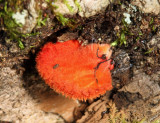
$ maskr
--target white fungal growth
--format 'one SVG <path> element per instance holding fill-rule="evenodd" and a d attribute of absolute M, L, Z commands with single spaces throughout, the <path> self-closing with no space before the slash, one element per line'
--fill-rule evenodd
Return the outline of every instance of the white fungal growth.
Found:
<path fill-rule="evenodd" d="M 132 23 L 131 22 L 130 18 L 130 14 L 126 13 L 123 13 L 123 14 L 125 18 L 125 22 L 128 24 Z"/>
<path fill-rule="evenodd" d="M 13 20 L 14 18 L 17 24 L 21 24 L 24 25 L 25 23 L 25 19 L 28 14 L 27 10 L 23 10 L 21 13 L 19 12 L 14 13 L 12 16 Z"/>

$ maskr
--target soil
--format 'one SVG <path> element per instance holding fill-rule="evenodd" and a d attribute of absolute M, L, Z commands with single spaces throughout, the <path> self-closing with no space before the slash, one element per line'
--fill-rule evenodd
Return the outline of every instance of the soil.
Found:
<path fill-rule="evenodd" d="M 53 20 L 58 24 L 52 30 L 51 27 L 43 27 L 39 29 L 34 29 L 33 32 L 40 32 L 40 35 L 25 37 L 23 42 L 25 47 L 22 51 L 18 46 L 16 41 L 11 40 L 3 29 L 0 30 L 0 107 L 0 122 L 4 121 L 13 122 L 36 122 L 40 121 L 45 122 L 59 123 L 68 122 L 86 123 L 121 122 L 123 118 L 128 122 L 145 120 L 151 122 L 160 119 L 160 15 L 146 14 L 139 10 L 135 11 L 131 8 L 129 1 L 125 1 L 120 4 L 116 3 L 109 5 L 105 12 L 86 19 L 87 18 L 73 17 L 80 19 L 75 26 L 69 27 L 60 25 L 53 17 Z M 84 45 L 91 43 L 111 43 L 117 40 L 118 44 L 116 46 L 112 47 L 113 51 L 112 57 L 115 67 L 112 71 L 113 90 L 94 100 L 88 100 L 85 102 L 80 102 L 66 98 L 56 93 L 46 85 L 37 72 L 35 65 L 35 58 L 40 49 L 45 43 L 50 41 L 53 42 L 70 40 L 71 39 L 76 39 L 82 41 Z M 128 11 L 128 7 L 130 9 L 129 13 L 131 16 L 131 24 L 127 25 L 124 19 L 123 13 Z M 120 37 L 125 34 L 125 39 Z M 123 8 L 121 4 L 125 6 Z"/>

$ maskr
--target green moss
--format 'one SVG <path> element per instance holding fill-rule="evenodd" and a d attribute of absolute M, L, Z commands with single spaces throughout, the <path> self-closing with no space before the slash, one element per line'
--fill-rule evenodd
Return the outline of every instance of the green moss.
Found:
<path fill-rule="evenodd" d="M 125 37 L 126 33 L 127 32 L 123 31 L 119 34 L 117 34 L 118 37 L 115 41 L 111 43 L 111 46 L 117 46 L 119 43 L 121 47 L 124 43 L 125 47 L 127 45 L 126 36 Z"/>
<path fill-rule="evenodd" d="M 64 17 L 62 14 L 58 13 L 56 14 L 56 18 L 57 18 L 59 22 L 61 22 L 63 26 L 67 25 L 69 23 L 69 19 Z"/>
<path fill-rule="evenodd" d="M 4 4 L 4 8 L 1 12 L 0 10 L 0 17 L 3 21 L 4 28 L 10 32 L 14 32 L 17 33 L 16 29 L 14 28 L 18 27 L 21 27 L 23 25 L 16 23 L 16 22 L 12 17 L 13 13 L 12 9 L 7 7 L 8 3 L 9 2 L 5 2 Z"/>
<path fill-rule="evenodd" d="M 82 9 L 80 5 L 77 0 L 74 0 L 75 5 L 77 6 L 79 11 L 80 11 L 81 13 Z"/>
<path fill-rule="evenodd" d="M 21 49 L 24 49 L 24 47 L 20 37 L 21 33 L 16 29 L 22 26 L 22 25 L 17 23 L 15 20 L 15 19 L 12 18 L 13 12 L 15 12 L 18 7 L 18 5 L 22 2 L 19 0 L 10 0 L 4 1 L 6 0 L 1 0 L 0 3 L 1 4 L 3 4 L 3 8 L 0 12 L 0 19 L 2 20 L 1 24 L 6 32 L 7 32 L 8 36 L 11 36 L 9 37 L 13 40 L 17 40 L 18 44 Z M 15 5 L 14 3 L 15 1 Z M 12 7 L 9 7 L 10 6 Z"/>
<path fill-rule="evenodd" d="M 150 25 L 153 24 L 154 20 L 152 17 L 149 23 Z"/>
<path fill-rule="evenodd" d="M 127 43 L 126 38 L 125 34 L 127 34 L 123 31 L 122 30 L 120 37 L 119 42 L 120 40 L 120 45 L 124 44 L 125 46 Z"/>
<path fill-rule="evenodd" d="M 63 26 L 67 26 L 73 28 L 75 23 L 75 21 L 76 20 L 72 19 L 66 17 L 65 18 L 63 14 L 56 12 L 55 11 L 58 7 L 58 6 L 54 4 L 57 0 L 54 0 L 54 2 L 50 0 L 46 0 L 47 3 L 49 7 L 53 12 L 55 15 L 57 19 Z M 63 3 L 66 5 L 70 12 L 73 12 L 73 9 L 69 4 L 67 0 L 63 0 Z"/>
<path fill-rule="evenodd" d="M 149 54 L 153 52 L 154 48 L 149 48 L 151 49 L 147 49 L 149 50 L 145 52 L 145 54 Z"/>
<path fill-rule="evenodd" d="M 46 24 L 46 20 L 47 22 L 48 14 L 43 20 L 42 17 L 42 11 L 40 11 L 39 14 L 37 21 L 37 24 L 39 27 L 47 25 Z"/>
<path fill-rule="evenodd" d="M 24 49 L 24 46 L 20 38 L 18 38 L 18 46 L 22 49 Z"/>
<path fill-rule="evenodd" d="M 149 23 L 151 28 L 153 32 L 156 32 L 156 26 L 154 24 L 154 18 L 152 17 Z"/>
<path fill-rule="evenodd" d="M 142 36 L 144 34 L 141 32 L 139 32 L 139 36 Z"/>
<path fill-rule="evenodd" d="M 123 26 L 120 32 L 120 33 L 121 34 L 117 33 L 117 38 L 113 43 L 112 41 L 111 46 L 115 46 L 120 45 L 120 46 L 124 45 L 127 46 L 127 38 L 125 37 L 133 35 L 129 30 L 128 25 L 124 20 L 123 18 L 122 21 L 123 22 L 121 22 Z"/>
<path fill-rule="evenodd" d="M 160 120 L 156 120 L 151 123 L 160 123 Z"/>
<path fill-rule="evenodd" d="M 63 3 L 66 5 L 70 12 L 71 12 L 75 11 L 73 9 L 69 4 L 67 0 L 63 0 Z"/>
<path fill-rule="evenodd" d="M 125 45 L 126 47 L 127 44 L 126 35 L 133 35 L 129 33 L 131 32 L 129 32 L 127 23 L 123 20 L 125 19 L 122 19 L 122 23 L 123 27 L 120 33 L 121 34 L 117 33 L 117 37 L 118 37 L 115 41 L 111 43 L 111 46 L 118 46 L 116 45 L 120 44 L 120 46 Z"/>
<path fill-rule="evenodd" d="M 23 38 L 24 38 L 35 35 L 40 34 L 38 33 L 32 33 L 24 34 L 19 31 L 19 28 L 23 26 L 22 25 L 16 22 L 16 20 L 11 16 L 18 11 L 22 11 L 24 9 L 23 6 L 23 2 L 26 0 L 0 0 L 0 4 L 3 5 L 0 11 L 0 15 L 1 25 L 4 29 L 4 30 L 10 38 L 12 40 L 13 40 L 17 41 L 18 45 L 21 49 L 24 49 L 25 48 L 23 44 Z M 38 22 L 38 26 L 43 26 L 47 20 L 47 18 L 48 16 L 42 20 L 42 13 L 39 14 Z"/>
<path fill-rule="evenodd" d="M 64 26 L 73 27 L 75 25 L 72 25 L 76 22 L 75 21 L 74 19 L 70 19 L 65 17 L 60 13 L 56 13 L 56 17 L 59 22 Z"/>

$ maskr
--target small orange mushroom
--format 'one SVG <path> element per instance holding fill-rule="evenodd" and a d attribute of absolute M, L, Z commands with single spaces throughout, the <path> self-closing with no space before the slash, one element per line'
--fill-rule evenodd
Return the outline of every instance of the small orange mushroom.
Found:
<path fill-rule="evenodd" d="M 52 43 L 50 42 L 45 45 L 44 46 L 38 54 L 36 60 L 36 66 L 39 73 L 46 83 L 57 92 L 61 93 L 66 96 L 72 98 L 82 100 L 92 99 L 97 97 L 100 95 L 104 94 L 107 90 L 111 90 L 112 88 L 112 82 L 110 70 L 114 69 L 111 63 L 110 57 L 112 53 L 111 49 L 109 44 L 90 44 L 86 46 L 81 46 L 81 44 L 76 40 L 70 40 L 65 42 Z"/>

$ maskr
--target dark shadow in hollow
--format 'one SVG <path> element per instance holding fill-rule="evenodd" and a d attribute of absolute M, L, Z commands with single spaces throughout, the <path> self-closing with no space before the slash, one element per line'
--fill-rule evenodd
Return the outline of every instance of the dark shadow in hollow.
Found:
<path fill-rule="evenodd" d="M 41 45 L 35 49 L 34 48 L 35 52 L 30 51 L 29 55 L 29 59 L 24 60 L 24 62 L 22 66 L 26 69 L 25 70 L 23 74 L 23 76 L 24 84 L 23 82 L 24 87 L 30 96 L 34 98 L 38 98 L 38 97 L 43 91 L 47 91 L 51 90 L 53 91 L 49 86 L 45 84 L 44 80 L 40 77 L 36 68 L 36 62 L 35 60 L 38 53 L 41 49 L 41 47 L 42 47 L 48 42 L 56 43 L 57 41 L 57 37 L 61 35 L 67 31 L 67 29 L 62 29 L 64 30 L 57 31 L 57 32 L 52 34 L 51 36 L 47 37 L 43 40 L 41 41 Z"/>

